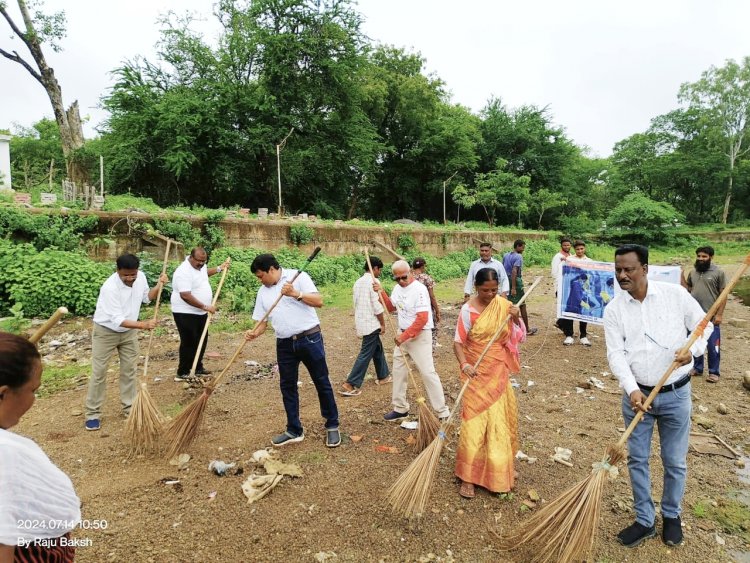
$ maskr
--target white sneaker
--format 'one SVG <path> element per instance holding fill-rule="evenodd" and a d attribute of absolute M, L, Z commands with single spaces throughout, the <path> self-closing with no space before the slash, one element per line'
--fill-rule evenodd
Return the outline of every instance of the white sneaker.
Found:
<path fill-rule="evenodd" d="M 580 344 L 590 347 L 592 345 L 588 338 L 586 337 L 582 337 L 580 340 Z"/>
<path fill-rule="evenodd" d="M 573 344 L 574 342 L 574 341 L 573 337 L 569 336 L 570 337 L 566 337 L 563 342 L 564 345 L 569 346 Z"/>

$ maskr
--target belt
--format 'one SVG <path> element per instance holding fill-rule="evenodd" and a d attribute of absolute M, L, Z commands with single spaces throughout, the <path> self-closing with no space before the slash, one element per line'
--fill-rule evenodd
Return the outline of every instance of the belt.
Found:
<path fill-rule="evenodd" d="M 691 376 L 688 374 L 681 379 L 673 383 L 666 385 L 662 386 L 658 393 L 661 393 L 675 390 L 684 386 L 690 382 Z M 644 392 L 648 394 L 655 388 L 638 384 L 638 387 Z"/>
<path fill-rule="evenodd" d="M 316 325 L 316 326 L 300 333 L 292 336 L 292 340 L 296 340 L 302 337 L 307 336 L 308 336 L 319 333 L 321 331 L 320 326 L 321 325 Z"/>

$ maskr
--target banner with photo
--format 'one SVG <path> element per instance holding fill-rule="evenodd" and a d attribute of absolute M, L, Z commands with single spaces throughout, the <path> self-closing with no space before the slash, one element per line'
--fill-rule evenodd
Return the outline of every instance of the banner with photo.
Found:
<path fill-rule="evenodd" d="M 581 261 L 569 258 L 562 263 L 561 275 L 558 281 L 557 296 L 557 318 L 571 319 L 596 324 L 603 324 L 603 316 L 605 307 L 621 290 L 615 278 L 614 263 L 607 262 Z M 665 266 L 649 265 L 648 280 L 680 284 L 681 276 L 680 266 Z"/>

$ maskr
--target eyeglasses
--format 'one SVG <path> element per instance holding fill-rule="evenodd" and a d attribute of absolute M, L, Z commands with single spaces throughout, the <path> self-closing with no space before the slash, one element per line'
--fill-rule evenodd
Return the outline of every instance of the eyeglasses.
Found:
<path fill-rule="evenodd" d="M 407 273 L 406 275 L 400 276 L 393 276 L 393 281 L 399 282 L 408 280 L 409 276 Z"/>
<path fill-rule="evenodd" d="M 644 332 L 645 337 L 654 344 L 660 348 L 664 350 L 668 350 L 670 349 L 662 345 L 647 333 Z"/>

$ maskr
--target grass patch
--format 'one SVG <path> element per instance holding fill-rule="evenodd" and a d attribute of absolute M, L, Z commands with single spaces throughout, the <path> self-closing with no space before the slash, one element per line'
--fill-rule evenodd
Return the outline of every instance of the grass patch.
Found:
<path fill-rule="evenodd" d="M 163 414 L 168 417 L 173 418 L 175 417 L 183 410 L 184 406 L 178 402 L 176 402 L 164 406 L 162 409 Z"/>
<path fill-rule="evenodd" d="M 709 501 L 703 500 L 697 502 L 693 507 L 693 513 L 696 517 L 708 519 L 715 521 L 720 528 L 726 533 L 740 537 L 744 542 L 750 542 L 750 507 L 739 501 L 734 499 L 730 499 L 720 498 L 715 502 L 716 506 Z"/>
<path fill-rule="evenodd" d="M 327 285 L 321 292 L 326 307 L 329 307 L 345 309 L 351 309 L 353 306 L 352 287 L 348 284 Z"/>
<path fill-rule="evenodd" d="M 320 465 L 326 463 L 327 459 L 326 455 L 318 451 L 313 451 L 299 455 L 296 460 L 298 464 L 303 465 Z"/>
<path fill-rule="evenodd" d="M 255 321 L 251 319 L 248 315 L 243 315 L 239 316 L 233 316 L 226 318 L 221 318 L 218 320 L 212 322 L 209 331 L 215 333 L 223 332 L 230 333 L 237 333 L 252 329 L 255 325 Z"/>
<path fill-rule="evenodd" d="M 84 382 L 89 376 L 91 368 L 87 366 L 71 365 L 61 367 L 55 366 L 45 365 L 42 377 L 42 384 L 37 394 L 42 397 L 50 396 L 58 392 L 74 388 L 80 383 Z"/>

